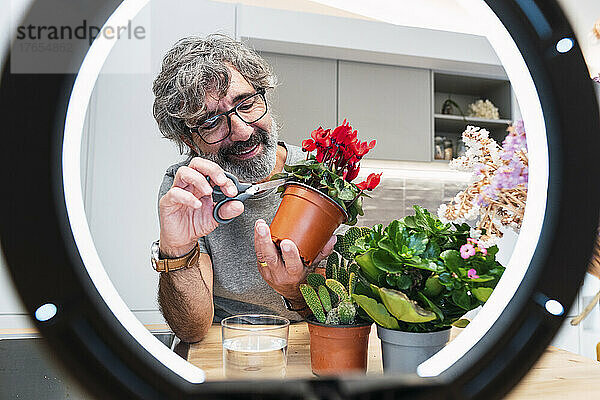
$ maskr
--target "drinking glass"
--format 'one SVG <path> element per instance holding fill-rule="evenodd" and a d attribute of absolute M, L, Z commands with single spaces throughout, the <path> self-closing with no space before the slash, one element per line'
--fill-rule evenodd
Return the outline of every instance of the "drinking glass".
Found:
<path fill-rule="evenodd" d="M 286 318 L 270 315 L 247 314 L 228 317 L 221 321 L 223 352 L 223 364 L 225 376 L 232 379 L 269 379 L 285 377 L 287 364 L 287 349 L 289 326 L 290 322 Z"/>

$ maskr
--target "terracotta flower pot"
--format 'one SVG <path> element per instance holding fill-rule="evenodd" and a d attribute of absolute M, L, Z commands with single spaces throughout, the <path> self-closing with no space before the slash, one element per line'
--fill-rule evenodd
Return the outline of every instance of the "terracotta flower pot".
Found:
<path fill-rule="evenodd" d="M 367 368 L 368 346 L 371 323 L 367 323 L 356 325 L 327 325 L 311 320 L 307 320 L 310 336 L 310 343 L 311 365 L 313 373 L 320 376 L 325 375 L 336 375 L 342 373 L 365 373 Z"/>
<path fill-rule="evenodd" d="M 290 239 L 297 245 L 302 259 L 306 265 L 311 265 L 319 252 L 331 237 L 338 226 L 347 220 L 347 214 L 340 205 L 327 196 L 307 185 L 296 183 L 291 183 L 286 185 L 282 201 L 270 226 L 272 239 L 278 246 L 282 239 Z"/>

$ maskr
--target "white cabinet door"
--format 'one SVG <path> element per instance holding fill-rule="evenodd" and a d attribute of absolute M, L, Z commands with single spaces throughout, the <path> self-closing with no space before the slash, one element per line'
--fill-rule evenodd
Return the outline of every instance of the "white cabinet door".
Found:
<path fill-rule="evenodd" d="M 369 153 L 368 158 L 394 160 L 430 161 L 432 153 L 432 137 L 431 74 L 430 70 L 353 62 L 339 61 L 338 110 L 338 122 L 347 118 L 353 127 L 359 131 L 359 137 L 364 140 L 377 139 L 377 146 Z"/>

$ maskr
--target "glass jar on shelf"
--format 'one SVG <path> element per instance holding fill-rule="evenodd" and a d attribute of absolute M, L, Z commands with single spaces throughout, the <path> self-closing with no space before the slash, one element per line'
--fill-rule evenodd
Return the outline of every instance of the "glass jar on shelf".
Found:
<path fill-rule="evenodd" d="M 454 156 L 453 146 L 453 142 L 451 139 L 447 138 L 443 141 L 444 147 L 444 160 L 452 160 Z"/>

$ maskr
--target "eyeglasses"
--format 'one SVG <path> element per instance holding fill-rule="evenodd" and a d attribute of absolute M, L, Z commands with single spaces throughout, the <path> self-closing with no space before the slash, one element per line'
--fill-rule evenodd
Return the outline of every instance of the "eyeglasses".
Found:
<path fill-rule="evenodd" d="M 242 100 L 230 110 L 209 118 L 196 127 L 190 128 L 190 132 L 197 133 L 204 142 L 208 144 L 215 144 L 224 140 L 231 134 L 231 114 L 234 113 L 246 124 L 251 124 L 256 122 L 266 115 L 267 111 L 267 103 L 265 97 L 265 89 L 261 88 L 254 94 Z"/>

